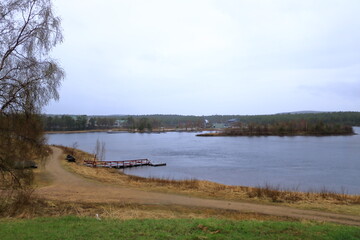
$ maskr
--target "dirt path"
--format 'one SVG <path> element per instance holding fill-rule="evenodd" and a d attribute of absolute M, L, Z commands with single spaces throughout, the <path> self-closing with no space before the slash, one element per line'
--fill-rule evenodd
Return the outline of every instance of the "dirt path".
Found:
<path fill-rule="evenodd" d="M 218 200 L 213 200 L 162 193 L 147 192 L 129 188 L 119 187 L 82 178 L 82 177 L 69 172 L 62 168 L 60 162 L 62 154 L 61 150 L 57 148 L 53 148 L 53 155 L 46 165 L 46 171 L 50 173 L 54 181 L 52 185 L 40 188 L 36 191 L 39 195 L 49 199 L 66 201 L 95 202 L 104 202 L 135 203 L 146 204 L 179 205 L 197 207 L 201 207 L 236 210 L 244 212 L 248 212 L 271 215 L 330 222 L 360 226 L 360 217 L 348 215 L 329 213 L 307 210 L 301 210 L 287 207 L 266 205 Z"/>

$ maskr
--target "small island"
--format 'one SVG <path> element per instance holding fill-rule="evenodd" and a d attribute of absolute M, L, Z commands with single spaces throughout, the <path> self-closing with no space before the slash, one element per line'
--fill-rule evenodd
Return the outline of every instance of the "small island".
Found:
<path fill-rule="evenodd" d="M 353 135 L 354 133 L 353 128 L 350 126 L 330 123 L 318 122 L 310 122 L 304 120 L 298 121 L 278 122 L 270 124 L 258 124 L 254 123 L 246 124 L 240 123 L 230 128 L 226 128 L 218 132 L 214 132 L 195 135 L 205 137 L 214 136 L 324 136 L 347 135 Z"/>

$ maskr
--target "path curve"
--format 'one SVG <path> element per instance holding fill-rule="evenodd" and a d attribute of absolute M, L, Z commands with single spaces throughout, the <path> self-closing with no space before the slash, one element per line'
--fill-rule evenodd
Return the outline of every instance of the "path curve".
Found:
<path fill-rule="evenodd" d="M 104 183 L 89 180 L 73 173 L 67 171 L 61 166 L 60 162 L 62 159 L 62 150 L 58 148 L 52 147 L 53 153 L 46 165 L 46 171 L 53 176 L 53 183 L 49 186 L 39 188 L 36 192 L 41 196 L 48 199 L 73 202 L 74 201 L 103 203 L 107 202 L 151 204 L 173 205 L 180 205 L 194 207 L 201 207 L 232 210 L 278 216 L 338 223 L 360 226 L 360 217 L 358 216 L 330 213 L 308 210 L 304 210 L 281 206 L 265 205 L 253 203 L 247 203 L 222 200 L 213 200 L 163 193 L 149 192 L 128 188 L 111 185 Z"/>

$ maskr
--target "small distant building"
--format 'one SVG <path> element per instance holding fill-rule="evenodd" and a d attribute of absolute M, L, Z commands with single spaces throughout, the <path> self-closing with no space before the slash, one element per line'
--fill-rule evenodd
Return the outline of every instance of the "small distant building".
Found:
<path fill-rule="evenodd" d="M 239 122 L 238 119 L 233 118 L 235 119 L 230 119 L 225 123 L 227 124 L 225 124 L 227 128 L 229 128 L 233 127 Z"/>
<path fill-rule="evenodd" d="M 232 124 L 233 123 L 237 123 L 238 121 L 238 119 L 229 119 L 227 122 L 227 123 Z"/>
<path fill-rule="evenodd" d="M 212 127 L 209 121 L 210 120 L 204 119 L 204 124 L 203 128 L 208 128 Z"/>
<path fill-rule="evenodd" d="M 226 128 L 226 124 L 224 123 L 213 123 L 212 128 L 219 129 Z"/>
<path fill-rule="evenodd" d="M 215 123 L 212 124 L 212 128 L 218 129 L 229 128 L 235 127 L 239 122 L 239 120 L 234 118 L 235 119 L 230 119 L 225 122 Z"/>
<path fill-rule="evenodd" d="M 126 125 L 127 121 L 128 120 L 115 120 L 114 125 L 114 127 L 124 127 Z"/>

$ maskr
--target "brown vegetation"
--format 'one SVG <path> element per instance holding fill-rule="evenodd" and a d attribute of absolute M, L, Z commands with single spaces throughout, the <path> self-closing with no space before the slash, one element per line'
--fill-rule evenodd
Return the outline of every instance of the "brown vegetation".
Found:
<path fill-rule="evenodd" d="M 21 114 L 13 114 L 9 115 L 0 115 L 0 199 L 0 212 L 6 208 L 8 200 L 16 202 L 21 206 L 24 202 L 28 202 L 34 189 L 33 181 L 34 177 L 32 166 L 39 165 L 43 163 L 49 154 L 49 150 L 44 143 L 45 139 L 42 133 L 40 125 L 37 116 Z"/>
<path fill-rule="evenodd" d="M 168 179 L 146 178 L 126 175 L 116 169 L 85 167 L 79 160 L 76 164 L 63 161 L 63 165 L 69 170 L 87 178 L 94 179 L 99 181 L 121 186 L 132 187 L 147 191 L 154 191 L 170 193 L 184 194 L 193 196 L 217 199 L 222 199 L 236 201 L 256 201 L 264 203 L 274 203 L 316 209 L 325 209 L 337 212 L 347 212 L 353 214 L 360 215 L 360 196 L 356 195 L 340 194 L 324 190 L 318 193 L 312 192 L 302 192 L 283 190 L 278 187 L 268 186 L 260 187 L 230 186 L 207 181 L 191 180 L 187 180 L 181 181 Z M 92 156 L 85 152 L 77 150 L 75 152 L 77 159 L 90 159 Z M 62 147 L 65 151 L 72 152 L 75 151 L 70 148 Z"/>

